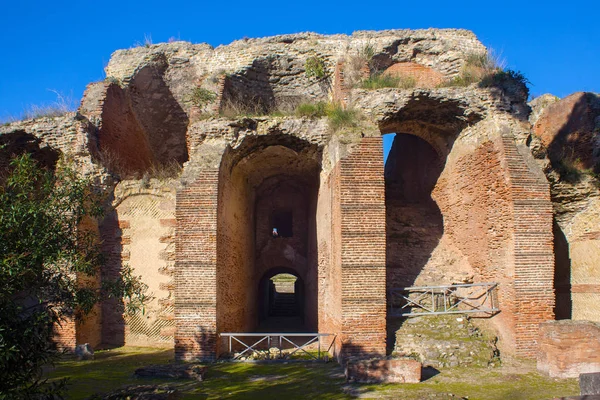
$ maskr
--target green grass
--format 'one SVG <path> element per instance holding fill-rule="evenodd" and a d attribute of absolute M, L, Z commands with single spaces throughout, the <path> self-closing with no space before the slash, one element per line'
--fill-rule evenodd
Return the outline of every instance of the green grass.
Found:
<path fill-rule="evenodd" d="M 55 369 L 49 373 L 49 379 L 71 378 L 66 399 L 83 399 L 94 394 L 109 392 L 128 385 L 167 384 L 178 389 L 184 399 L 218 399 L 222 398 L 243 399 L 348 399 L 359 395 L 364 398 L 413 399 L 446 398 L 440 395 L 451 393 L 459 398 L 468 396 L 470 400 L 483 399 L 545 399 L 577 395 L 579 391 L 576 379 L 560 380 L 547 378 L 537 373 L 532 363 L 526 363 L 518 367 L 489 369 L 485 368 L 446 368 L 440 373 L 418 384 L 345 384 L 342 368 L 335 363 L 287 363 L 267 364 L 245 363 L 220 363 L 209 365 L 205 381 L 157 379 L 137 379 L 132 376 L 135 369 L 145 365 L 170 363 L 173 359 L 173 350 L 135 348 L 122 348 L 116 350 L 96 352 L 96 359 L 91 361 L 77 361 L 69 357 L 58 363 Z"/>
<path fill-rule="evenodd" d="M 326 115 L 327 107 L 327 103 L 323 102 L 319 102 L 315 103 L 302 103 L 297 106 L 294 112 L 296 116 L 300 117 L 317 118 L 322 117 Z"/>
<path fill-rule="evenodd" d="M 367 79 L 361 82 L 359 86 L 364 89 L 368 89 L 395 88 L 408 89 L 416 87 L 416 80 L 414 77 L 406 76 L 392 76 L 388 74 L 374 74 Z"/>
<path fill-rule="evenodd" d="M 402 384 L 364 385 L 359 388 L 359 392 L 373 393 L 373 397 L 389 399 L 401 398 L 405 400 L 411 400 L 435 398 L 448 398 L 451 393 L 456 398 L 467 398 L 471 400 L 535 400 L 549 399 L 560 397 L 575 396 L 579 394 L 579 387 L 576 379 L 554 379 L 543 376 L 536 372 L 518 373 L 509 370 L 481 368 L 457 367 L 443 369 L 440 374 L 418 384 Z"/>
<path fill-rule="evenodd" d="M 95 360 L 79 361 L 69 358 L 59 362 L 49 376 L 51 380 L 70 378 L 68 386 L 67 399 L 84 399 L 92 395 L 109 392 L 128 385 L 167 384 L 177 388 L 183 395 L 183 399 L 217 399 L 224 398 L 247 399 L 259 399 L 280 398 L 288 400 L 309 398 L 332 399 L 346 399 L 350 397 L 342 392 L 341 387 L 344 383 L 342 368 L 334 363 L 290 363 L 286 364 L 220 363 L 210 365 L 204 382 L 188 380 L 150 379 L 133 378 L 133 372 L 139 367 L 152 364 L 164 364 L 173 362 L 173 350 L 167 350 L 140 348 L 123 348 L 115 350 L 95 352 Z"/>
<path fill-rule="evenodd" d="M 327 108 L 326 114 L 328 119 L 329 126 L 334 132 L 343 128 L 349 128 L 357 126 L 358 114 L 356 111 L 350 108 L 344 108 L 338 104 L 329 104 Z"/>

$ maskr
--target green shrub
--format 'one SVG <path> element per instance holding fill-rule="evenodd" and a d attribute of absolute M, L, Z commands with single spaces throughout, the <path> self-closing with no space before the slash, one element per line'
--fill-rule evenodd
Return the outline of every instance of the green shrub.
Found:
<path fill-rule="evenodd" d="M 366 43 L 360 50 L 359 52 L 359 56 L 365 59 L 366 62 L 370 62 L 373 58 L 375 54 L 375 50 L 374 46 L 370 43 Z"/>
<path fill-rule="evenodd" d="M 448 81 L 441 83 L 438 87 L 454 87 L 452 86 L 465 87 L 475 83 L 480 82 L 487 77 L 502 71 L 503 69 L 504 62 L 491 51 L 484 53 L 474 53 L 468 54 L 459 75 Z"/>
<path fill-rule="evenodd" d="M 323 102 L 318 102 L 316 103 L 303 103 L 298 105 L 295 110 L 295 115 L 299 117 L 318 118 L 325 116 L 327 113 L 327 103 Z"/>
<path fill-rule="evenodd" d="M 192 92 L 191 96 L 191 100 L 192 104 L 201 108 L 202 108 L 208 104 L 214 102 L 217 97 L 215 93 L 207 89 L 200 87 L 196 87 Z"/>
<path fill-rule="evenodd" d="M 325 63 L 323 59 L 315 56 L 308 58 L 305 63 L 305 73 L 308 78 L 314 77 L 320 80 L 326 76 L 326 68 Z"/>
<path fill-rule="evenodd" d="M 484 76 L 481 80 L 479 87 L 488 87 L 501 85 L 512 82 L 526 86 L 531 83 L 520 71 L 516 71 L 509 69 L 505 70 L 499 70 L 491 74 Z"/>

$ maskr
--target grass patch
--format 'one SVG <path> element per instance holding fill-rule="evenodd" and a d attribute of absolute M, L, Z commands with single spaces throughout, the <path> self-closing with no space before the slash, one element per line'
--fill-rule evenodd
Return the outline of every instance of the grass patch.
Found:
<path fill-rule="evenodd" d="M 129 385 L 166 384 L 177 388 L 181 393 L 183 399 L 218 399 L 222 398 L 251 399 L 282 398 L 288 400 L 313 398 L 324 399 L 348 399 L 357 396 L 408 400 L 438 397 L 447 398 L 450 393 L 457 397 L 467 397 L 471 400 L 484 399 L 544 399 L 579 395 L 578 379 L 552 379 L 536 373 L 534 363 L 527 362 L 516 367 L 486 368 L 445 368 L 438 374 L 418 384 L 345 384 L 342 367 L 334 363 L 291 363 L 287 364 L 219 363 L 210 365 L 204 382 L 189 380 L 151 379 L 135 379 L 132 375 L 135 369 L 145 365 L 170 363 L 173 359 L 173 350 L 139 348 L 123 348 L 115 350 L 96 352 L 96 360 L 77 361 L 72 358 L 66 358 L 57 364 L 56 368 L 47 375 L 53 381 L 62 378 L 70 378 L 66 399 L 82 399 L 97 394 L 109 392 Z"/>
<path fill-rule="evenodd" d="M 274 282 L 295 282 L 297 279 L 297 277 L 291 274 L 285 273 L 280 273 L 282 274 L 278 274 L 270 279 Z"/>
<path fill-rule="evenodd" d="M 287 400 L 313 398 L 326 399 L 347 399 L 351 397 L 342 391 L 344 380 L 342 370 L 337 364 L 312 363 L 266 364 L 244 363 L 219 363 L 210 365 L 204 383 L 191 380 L 149 379 L 133 378 L 133 372 L 139 367 L 152 364 L 165 364 L 173 361 L 173 351 L 141 348 L 123 348 L 116 350 L 96 352 L 96 360 L 78 361 L 68 358 L 58 363 L 54 371 L 49 374 L 49 379 L 56 380 L 63 378 L 70 378 L 66 399 L 83 399 L 93 395 L 113 391 L 128 385 L 165 384 L 175 387 L 183 394 L 182 399 L 219 399 L 223 398 L 252 399 L 284 398 Z"/>
<path fill-rule="evenodd" d="M 395 88 L 408 89 L 416 87 L 417 82 L 415 78 L 410 76 L 394 76 L 387 74 L 380 73 L 372 75 L 367 79 L 361 82 L 359 85 L 360 88 L 367 89 Z"/>
<path fill-rule="evenodd" d="M 528 87 L 529 81 L 521 72 L 508 69 L 505 69 L 505 62 L 491 50 L 486 53 L 473 53 L 468 55 L 459 75 L 448 81 L 442 83 L 437 87 L 466 87 L 476 83 L 482 88 L 497 87 L 503 89 L 514 85 L 519 86 L 525 90 L 526 98 L 528 95 Z"/>
<path fill-rule="evenodd" d="M 510 399 L 521 400 L 547 399 L 579 395 L 578 379 L 554 379 L 546 377 L 536 372 L 518 372 L 507 369 L 502 370 L 498 369 L 457 367 L 443 369 L 440 374 L 417 384 L 402 384 L 364 385 L 358 388 L 358 393 L 372 393 L 373 397 L 389 399 L 400 398 L 407 400 L 416 400 L 432 398 L 467 398 L 471 400 L 501 400 Z"/>
<path fill-rule="evenodd" d="M 350 108 L 343 108 L 340 104 L 332 103 L 327 106 L 326 114 L 328 119 L 329 127 L 334 131 L 344 128 L 356 127 L 358 122 L 358 113 L 354 110 Z"/>
<path fill-rule="evenodd" d="M 303 103 L 298 105 L 293 113 L 298 117 L 321 118 L 327 114 L 327 109 L 328 105 L 324 102 L 318 102 L 316 103 Z"/>
<path fill-rule="evenodd" d="M 258 103 L 256 108 L 250 109 L 246 106 L 239 106 L 234 103 L 223 109 L 220 115 L 227 118 L 252 117 L 266 116 L 275 117 L 283 117 L 292 115 L 298 117 L 304 117 L 314 119 L 327 117 L 330 128 L 334 131 L 344 128 L 357 127 L 360 114 L 356 110 L 349 108 L 343 108 L 340 104 L 334 103 L 317 102 L 315 103 L 301 103 L 294 108 L 286 107 L 281 109 L 267 110 Z"/>

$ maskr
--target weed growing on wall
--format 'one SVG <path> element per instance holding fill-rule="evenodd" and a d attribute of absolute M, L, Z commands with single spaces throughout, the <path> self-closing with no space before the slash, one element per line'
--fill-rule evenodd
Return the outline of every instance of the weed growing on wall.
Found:
<path fill-rule="evenodd" d="M 314 56 L 308 58 L 305 63 L 305 72 L 306 76 L 310 78 L 315 77 L 313 78 L 321 79 L 326 76 L 326 70 L 325 61 L 319 57 Z"/>
<path fill-rule="evenodd" d="M 405 89 L 415 88 L 417 82 L 415 78 L 411 76 L 393 76 L 388 74 L 382 73 L 377 74 L 373 74 L 367 79 L 361 82 L 359 86 L 364 89 L 398 88 Z"/>
<path fill-rule="evenodd" d="M 342 128 L 355 127 L 358 122 L 358 113 L 354 110 L 350 108 L 343 108 L 340 104 L 334 103 L 330 103 L 326 110 L 326 114 L 330 128 L 334 131 L 336 131 Z"/>
<path fill-rule="evenodd" d="M 327 103 L 323 102 L 318 102 L 316 103 L 302 103 L 297 106 L 294 112 L 295 115 L 299 117 L 318 118 L 325 116 L 327 112 Z"/>
<path fill-rule="evenodd" d="M 196 87 L 192 92 L 190 99 L 193 105 L 202 108 L 211 103 L 215 101 L 217 97 L 215 93 L 207 89 L 200 87 Z"/>

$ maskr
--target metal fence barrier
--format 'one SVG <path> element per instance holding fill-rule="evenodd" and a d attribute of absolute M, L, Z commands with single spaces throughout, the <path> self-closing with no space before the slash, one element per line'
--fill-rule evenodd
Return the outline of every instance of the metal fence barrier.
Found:
<path fill-rule="evenodd" d="M 221 333 L 220 337 L 228 339 L 228 351 L 233 360 L 240 360 L 246 357 L 255 356 L 261 359 L 290 359 L 295 353 L 306 355 L 309 359 L 320 360 L 324 358 L 335 344 L 336 335 L 327 333 Z M 322 338 L 334 336 L 328 347 L 324 352 Z M 317 346 L 317 351 L 316 355 L 308 351 L 307 347 L 312 346 Z M 235 351 L 235 347 L 240 348 L 240 351 Z"/>
<path fill-rule="evenodd" d="M 389 290 L 388 302 L 390 316 L 412 316 L 475 313 L 483 313 L 492 315 L 500 311 L 497 305 L 496 292 L 497 283 L 475 283 L 471 284 L 457 284 L 441 286 L 417 286 L 401 288 L 393 288 Z"/>

